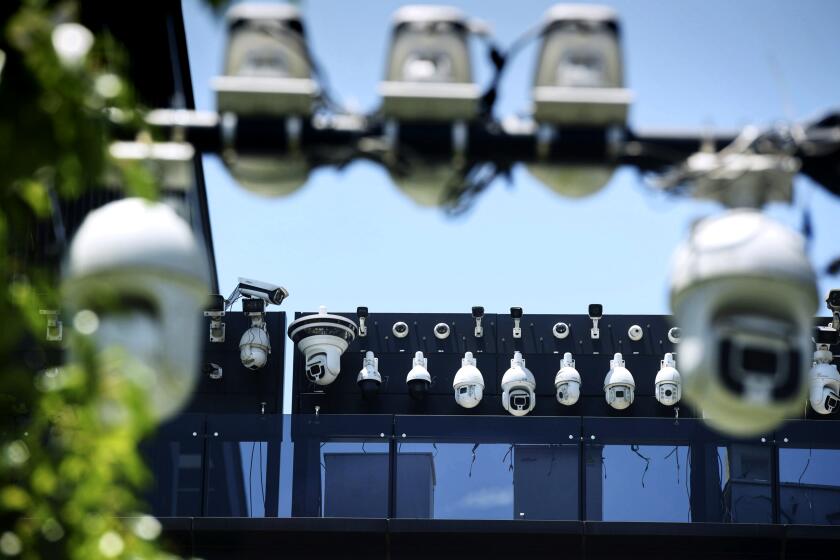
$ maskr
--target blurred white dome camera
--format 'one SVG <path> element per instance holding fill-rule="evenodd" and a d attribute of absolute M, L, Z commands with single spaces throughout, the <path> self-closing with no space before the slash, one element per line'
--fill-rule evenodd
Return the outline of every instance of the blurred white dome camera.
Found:
<path fill-rule="evenodd" d="M 605 6 L 572 4 L 557 4 L 546 12 L 542 26 L 542 37 L 533 85 L 534 120 L 538 123 L 538 151 L 543 161 L 528 165 L 528 170 L 540 181 L 562 196 L 577 198 L 589 196 L 601 190 L 610 181 L 614 166 L 593 164 L 561 165 L 549 163 L 551 142 L 557 134 L 557 127 L 573 127 L 604 128 L 606 137 L 608 127 L 619 128 L 626 124 L 632 93 L 624 88 L 619 18 L 615 11 Z M 614 136 L 607 136 L 607 145 L 615 144 L 610 140 Z"/>
<path fill-rule="evenodd" d="M 321 386 L 329 385 L 336 379 L 340 372 L 340 360 L 341 356 L 355 338 L 357 331 L 357 326 L 353 321 L 343 316 L 328 314 L 325 307 L 321 306 L 318 313 L 300 317 L 291 323 L 288 328 L 288 336 L 305 356 L 305 374 L 309 381 Z"/>
<path fill-rule="evenodd" d="M 453 179 L 463 168 L 469 141 L 469 122 L 479 114 L 480 89 L 473 79 L 469 43 L 470 35 L 475 32 L 475 27 L 460 10 L 447 6 L 407 5 L 394 12 L 391 38 L 384 79 L 378 87 L 382 100 L 381 112 L 386 120 L 384 130 L 388 151 L 389 169 L 393 182 L 419 206 L 439 206 L 448 202 Z M 423 126 L 436 123 L 451 144 L 451 153 L 436 157 L 425 157 L 403 148 L 401 141 L 401 127 L 419 123 Z"/>
<path fill-rule="evenodd" d="M 570 406 L 576 404 L 580 398 L 581 377 L 575 366 L 575 362 L 571 353 L 567 352 L 563 356 L 560 369 L 556 374 L 554 382 L 557 400 L 561 405 Z"/>
<path fill-rule="evenodd" d="M 502 399 L 503 408 L 515 416 L 525 416 L 534 409 L 536 402 L 535 390 L 536 384 L 534 376 L 527 368 L 521 353 L 517 350 L 510 362 L 510 367 L 502 377 L 501 386 L 503 392 Z"/>
<path fill-rule="evenodd" d="M 676 368 L 676 363 L 672 353 L 666 353 L 663 359 L 660 363 L 660 369 L 655 378 L 654 388 L 656 400 L 666 406 L 672 406 L 677 404 L 681 398 L 681 388 L 682 386 L 680 374 Z"/>
<path fill-rule="evenodd" d="M 288 4 L 266 4 L 242 3 L 231 8 L 227 15 L 228 42 L 226 48 L 224 75 L 213 79 L 213 87 L 216 92 L 225 145 L 223 156 L 225 163 L 238 183 L 250 191 L 267 196 L 283 196 L 291 194 L 307 181 L 310 166 L 300 151 L 304 120 L 311 115 L 319 89 L 312 77 L 312 62 L 301 15 L 297 8 Z M 288 148 L 287 152 L 268 155 L 238 154 L 235 140 L 239 117 L 269 116 L 283 119 L 283 130 Z"/>
<path fill-rule="evenodd" d="M 382 377 L 378 370 L 378 360 L 372 351 L 367 351 L 363 362 L 363 366 L 357 377 L 357 383 L 365 400 L 373 400 L 378 394 L 382 381 Z"/>
<path fill-rule="evenodd" d="M 242 303 L 243 314 L 250 319 L 250 326 L 242 335 L 239 342 L 240 354 L 240 359 L 243 366 L 253 371 L 263 368 L 267 363 L 271 349 L 265 318 L 265 300 L 256 298 L 243 298 Z"/>
<path fill-rule="evenodd" d="M 685 398 L 701 410 L 707 423 L 729 434 L 743 437 L 770 431 L 789 415 L 797 414 L 807 392 L 810 361 L 812 320 L 817 307 L 815 274 L 805 252 L 805 241 L 799 233 L 751 209 L 738 209 L 704 219 L 694 225 L 688 240 L 680 245 L 673 258 L 671 281 L 671 306 L 681 330 L 679 346 L 680 370 L 685 390 Z"/>
<path fill-rule="evenodd" d="M 427 368 L 428 362 L 422 351 L 416 351 L 412 364 L 412 368 L 409 372 L 406 379 L 409 394 L 411 398 L 418 401 L 424 399 L 428 393 L 432 380 Z"/>
<path fill-rule="evenodd" d="M 474 408 L 479 404 L 482 398 L 485 385 L 482 374 L 478 369 L 476 360 L 471 352 L 466 352 L 461 362 L 461 368 L 457 371 L 453 381 L 454 396 L 457 404 L 464 408 Z"/>
<path fill-rule="evenodd" d="M 115 370 L 130 376 L 146 393 L 156 419 L 170 418 L 187 402 L 200 375 L 202 313 L 208 297 L 209 270 L 205 252 L 187 223 L 165 204 L 136 198 L 126 198 L 105 205 L 89 213 L 71 242 L 64 267 L 62 285 L 63 299 L 70 316 L 81 317 L 84 311 L 88 321 L 73 321 L 78 333 L 91 339 L 105 362 L 115 361 Z"/>
<path fill-rule="evenodd" d="M 615 353 L 613 358 L 610 362 L 610 369 L 605 378 L 604 383 L 605 398 L 607 403 L 616 410 L 623 410 L 627 408 L 634 402 L 635 382 L 633 376 L 626 367 L 621 353 Z"/>
<path fill-rule="evenodd" d="M 678 327 L 671 327 L 667 333 L 667 337 L 670 342 L 674 344 L 678 343 L 680 341 L 681 333 L 681 329 Z"/>
<path fill-rule="evenodd" d="M 825 327 L 816 327 L 814 339 L 816 346 L 816 350 L 813 355 L 814 359 L 810 374 L 810 389 L 809 400 L 812 408 L 818 413 L 824 415 L 835 413 L 840 403 L 840 374 L 837 367 L 833 362 L 833 355 L 830 346 L 840 344 L 840 332 L 831 326 Z"/>

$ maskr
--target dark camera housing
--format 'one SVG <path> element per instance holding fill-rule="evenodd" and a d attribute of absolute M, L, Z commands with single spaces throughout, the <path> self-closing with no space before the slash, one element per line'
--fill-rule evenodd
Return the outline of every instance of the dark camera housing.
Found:
<path fill-rule="evenodd" d="M 265 311 L 265 301 L 261 299 L 255 298 L 243 298 L 242 303 L 242 308 L 244 313 L 261 313 Z"/>
<path fill-rule="evenodd" d="M 591 318 L 599 318 L 603 316 L 603 308 L 602 304 L 589 304 L 588 309 L 588 316 Z"/>

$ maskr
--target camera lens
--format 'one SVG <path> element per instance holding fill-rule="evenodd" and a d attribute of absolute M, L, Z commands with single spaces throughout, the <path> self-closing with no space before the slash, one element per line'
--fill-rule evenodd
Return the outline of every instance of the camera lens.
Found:
<path fill-rule="evenodd" d="M 615 394 L 616 398 L 624 398 L 624 391 L 616 391 Z"/>
<path fill-rule="evenodd" d="M 436 329 L 436 330 L 439 334 L 443 334 L 447 332 L 448 329 L 444 326 L 438 326 Z"/>
<path fill-rule="evenodd" d="M 401 333 L 405 332 L 407 330 L 407 326 L 404 324 L 399 324 L 394 327 L 396 332 Z"/>
<path fill-rule="evenodd" d="M 665 396 L 667 397 L 671 397 L 672 395 L 672 390 L 668 389 L 667 388 L 664 392 Z"/>

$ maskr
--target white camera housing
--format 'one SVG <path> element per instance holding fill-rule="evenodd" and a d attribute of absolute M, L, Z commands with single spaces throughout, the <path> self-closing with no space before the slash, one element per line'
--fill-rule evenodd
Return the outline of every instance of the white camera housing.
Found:
<path fill-rule="evenodd" d="M 671 281 L 671 306 L 681 330 L 679 346 L 680 368 L 686 399 L 702 411 L 707 423 L 728 434 L 745 437 L 770 431 L 788 416 L 797 414 L 807 393 L 811 351 L 811 324 L 818 302 L 814 272 L 806 254 L 804 240 L 799 233 L 751 209 L 738 209 L 705 219 L 695 224 L 688 240 L 680 245 L 673 258 Z"/>
<path fill-rule="evenodd" d="M 485 386 L 482 374 L 478 369 L 476 360 L 471 352 L 466 352 L 461 363 L 461 368 L 457 371 L 453 381 L 453 386 L 455 399 L 458 405 L 468 409 L 476 407 L 480 402 L 483 396 L 483 391 Z"/>
<path fill-rule="evenodd" d="M 392 329 L 392 334 L 397 338 L 405 338 L 409 333 L 409 327 L 406 323 L 402 321 L 398 321 L 393 324 Z"/>
<path fill-rule="evenodd" d="M 566 352 L 563 357 L 560 370 L 556 374 L 554 382 L 556 393 L 557 402 L 566 406 L 571 406 L 577 403 L 580 397 L 581 377 L 575 366 L 575 362 L 571 353 Z"/>
<path fill-rule="evenodd" d="M 615 353 L 613 358 L 610 362 L 610 369 L 605 378 L 604 383 L 605 398 L 607 403 L 616 410 L 623 410 L 627 408 L 634 402 L 635 382 L 633 376 L 626 367 L 621 353 Z"/>
<path fill-rule="evenodd" d="M 271 350 L 270 341 L 263 314 L 257 314 L 251 317 L 251 325 L 243 334 L 240 339 L 239 345 L 240 351 L 240 359 L 243 366 L 253 371 L 263 368 L 267 363 Z"/>
<path fill-rule="evenodd" d="M 321 306 L 317 314 L 302 316 L 291 323 L 288 328 L 288 336 L 305 356 L 305 372 L 307 379 L 317 385 L 324 386 L 328 385 L 335 381 L 340 372 L 340 360 L 341 356 L 355 338 L 357 331 L 357 325 L 351 320 L 342 316 L 328 314 L 325 306 Z"/>
<path fill-rule="evenodd" d="M 675 344 L 679 342 L 681 337 L 681 329 L 678 327 L 673 327 L 668 330 L 667 335 L 668 340 L 672 343 Z"/>
<path fill-rule="evenodd" d="M 570 333 L 570 329 L 569 325 L 563 322 L 558 322 L 553 326 L 552 331 L 553 336 L 558 339 L 564 339 L 568 337 Z"/>
<path fill-rule="evenodd" d="M 398 9 L 393 16 L 393 28 L 386 72 L 386 80 L 380 83 L 379 91 L 383 99 L 382 112 L 388 117 L 403 120 L 431 120 L 448 121 L 458 119 L 471 119 L 478 113 L 480 92 L 472 77 L 472 68 L 468 42 L 470 27 L 466 17 L 460 10 L 449 6 L 409 5 Z"/>
<path fill-rule="evenodd" d="M 409 394 L 413 400 L 423 400 L 429 391 L 432 380 L 427 368 L 428 362 L 422 351 L 417 351 L 412 363 L 413 365 L 406 378 Z"/>
<path fill-rule="evenodd" d="M 810 373 L 810 389 L 809 400 L 812 408 L 819 414 L 826 415 L 836 412 L 840 403 L 840 374 L 836 365 L 832 364 L 833 356 L 829 345 L 818 345 L 818 349 L 814 353 L 814 361 Z"/>
<path fill-rule="evenodd" d="M 367 351 L 363 362 L 363 366 L 357 377 L 357 384 L 361 390 L 364 399 L 368 400 L 375 398 L 379 391 L 381 385 L 382 379 L 381 375 L 378 370 L 378 360 L 372 351 Z"/>
<path fill-rule="evenodd" d="M 448 338 L 451 332 L 450 326 L 446 323 L 441 322 L 435 325 L 433 329 L 434 335 L 437 339 L 444 340 Z"/>
<path fill-rule="evenodd" d="M 223 114 L 222 123 L 226 145 L 223 154 L 225 164 L 239 184 L 250 191 L 265 196 L 286 196 L 300 188 L 308 179 L 309 164 L 299 150 L 304 119 L 311 114 L 319 89 L 312 77 L 312 67 L 302 19 L 298 9 L 288 4 L 264 4 L 244 3 L 232 7 L 227 14 L 228 38 L 226 49 L 224 75 L 213 79 L 213 88 L 216 92 L 218 111 Z M 284 117 L 285 134 L 289 148 L 289 154 L 255 155 L 239 155 L 233 142 L 227 139 L 234 136 L 238 116 L 265 116 Z"/>
<path fill-rule="evenodd" d="M 240 294 L 244 296 L 258 298 L 263 300 L 267 303 L 279 305 L 288 297 L 289 293 L 285 288 L 265 282 L 240 277 L 237 288 Z"/>
<path fill-rule="evenodd" d="M 536 384 L 534 376 L 527 368 L 521 353 L 517 350 L 510 362 L 510 367 L 502 377 L 501 386 L 503 392 L 502 401 L 504 409 L 515 416 L 525 416 L 534 409 L 536 402 L 535 390 Z"/>
<path fill-rule="evenodd" d="M 644 332 L 641 326 L 634 324 L 628 330 L 628 338 L 632 341 L 636 342 L 642 340 L 643 336 L 644 336 Z"/>
<path fill-rule="evenodd" d="M 209 271 L 205 251 L 186 222 L 166 204 L 134 198 L 126 198 L 105 205 L 89 213 L 76 234 L 69 248 L 63 273 L 62 288 L 64 303 L 70 317 L 78 317 L 80 311 L 92 311 L 98 321 L 87 330 L 77 327 L 79 333 L 90 338 L 101 355 L 101 362 L 106 369 L 127 376 L 148 394 L 147 400 L 156 419 L 165 419 L 177 413 L 191 395 L 200 374 L 202 313 L 209 293 Z"/>
<path fill-rule="evenodd" d="M 666 406 L 671 406 L 675 405 L 680 401 L 682 384 L 680 375 L 676 367 L 676 363 L 672 353 L 666 353 L 663 359 L 660 363 L 660 369 L 655 378 L 654 388 L 656 400 Z"/>

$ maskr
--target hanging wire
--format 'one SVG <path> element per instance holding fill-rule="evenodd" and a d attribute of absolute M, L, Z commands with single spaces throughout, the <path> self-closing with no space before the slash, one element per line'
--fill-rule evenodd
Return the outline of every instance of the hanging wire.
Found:
<path fill-rule="evenodd" d="M 436 458 L 437 454 L 438 454 L 439 450 L 435 442 L 433 442 L 432 445 L 434 450 L 433 457 L 434 458 Z"/>
<path fill-rule="evenodd" d="M 555 445 L 550 445 L 551 451 L 552 452 L 551 456 L 551 460 L 549 464 L 549 468 L 546 477 L 550 477 L 553 471 L 553 467 L 556 460 L 556 450 L 557 446 Z"/>
<path fill-rule="evenodd" d="M 250 460 L 248 482 L 248 502 L 250 511 L 249 512 L 249 516 L 252 516 L 253 512 L 253 498 L 252 493 L 253 471 L 253 465 L 256 442 L 251 442 Z"/>
<path fill-rule="evenodd" d="M 801 490 L 802 484 L 802 480 L 805 474 L 809 467 L 812 457 L 812 448 L 809 448 L 809 455 L 804 467 L 799 476 L 797 483 Z M 813 501 L 812 502 L 810 491 L 806 489 L 805 494 L 808 504 L 812 522 L 815 522 L 814 514 Z"/>
<path fill-rule="evenodd" d="M 471 453 L 472 456 L 470 465 L 468 475 L 471 479 L 472 473 L 472 469 L 474 464 L 476 460 L 476 451 L 479 446 L 479 443 L 475 443 L 472 448 Z"/>
<path fill-rule="evenodd" d="M 513 469 L 513 454 L 514 446 L 512 443 L 509 447 L 502 460 L 502 463 L 506 463 L 505 462 L 510 456 L 510 461 L 508 469 L 510 471 L 514 470 Z"/>
<path fill-rule="evenodd" d="M 667 459 L 673 455 L 675 455 L 676 463 L 677 484 L 680 485 L 680 470 L 679 449 L 678 445 L 674 447 L 663 459 Z"/>
<path fill-rule="evenodd" d="M 266 505 L 265 488 L 264 468 L 263 459 L 263 443 L 261 440 L 259 443 L 259 465 L 260 485 L 263 508 L 263 516 L 265 516 Z"/>
<path fill-rule="evenodd" d="M 481 97 L 481 115 L 488 117 L 492 115 L 493 108 L 498 96 L 499 85 L 505 69 L 510 61 L 526 46 L 532 41 L 542 36 L 547 27 L 544 23 L 540 22 L 527 30 L 516 39 L 507 49 L 503 50 L 489 37 L 481 37 L 487 46 L 489 59 L 494 69 L 494 73 L 488 86 Z"/>
<path fill-rule="evenodd" d="M 643 455 L 639 452 L 640 446 L 633 443 L 630 447 L 632 452 L 638 456 L 645 461 L 645 467 L 641 479 L 641 484 L 642 488 L 645 488 L 645 477 L 647 472 L 648 472 L 651 459 Z"/>

